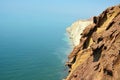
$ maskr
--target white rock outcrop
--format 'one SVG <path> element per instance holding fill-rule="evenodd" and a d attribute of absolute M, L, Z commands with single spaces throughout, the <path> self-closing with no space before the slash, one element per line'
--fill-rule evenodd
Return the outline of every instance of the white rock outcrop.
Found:
<path fill-rule="evenodd" d="M 85 28 L 86 27 L 94 22 L 91 20 L 79 20 L 75 22 L 71 25 L 71 26 L 66 29 L 66 31 L 67 31 L 70 38 L 72 40 L 73 46 L 77 46 L 80 42 L 81 34 Z"/>

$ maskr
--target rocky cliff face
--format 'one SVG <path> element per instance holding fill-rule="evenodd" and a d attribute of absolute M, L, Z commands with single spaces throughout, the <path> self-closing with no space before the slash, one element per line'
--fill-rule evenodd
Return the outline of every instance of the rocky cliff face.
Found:
<path fill-rule="evenodd" d="M 93 23 L 92 19 L 90 20 L 79 20 L 75 22 L 69 27 L 65 30 L 68 32 L 68 33 L 71 40 L 73 44 L 73 46 L 77 46 L 80 42 L 81 35 L 80 35 L 83 31 L 85 28 L 86 27 L 91 24 Z"/>
<path fill-rule="evenodd" d="M 81 35 L 80 41 L 79 45 L 75 46 L 73 50 L 69 56 L 69 61 L 65 64 L 67 64 L 70 70 L 69 74 L 66 79 L 67 80 L 120 80 L 120 43 L 120 5 L 112 7 L 111 7 L 103 11 L 103 13 L 98 16 L 93 18 L 93 24 L 91 24 L 85 28 Z M 76 34 L 74 35 L 79 35 L 80 37 L 80 34 Z"/>

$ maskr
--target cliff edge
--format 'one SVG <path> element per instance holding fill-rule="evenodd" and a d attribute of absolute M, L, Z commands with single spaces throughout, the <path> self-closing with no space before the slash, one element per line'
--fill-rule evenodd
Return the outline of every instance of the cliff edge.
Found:
<path fill-rule="evenodd" d="M 68 56 L 69 60 L 66 64 L 67 64 L 70 70 L 69 69 L 69 74 L 66 79 L 67 80 L 120 80 L 120 43 L 120 5 L 116 6 L 114 6 L 107 9 L 102 13 L 98 16 L 93 17 L 93 23 L 89 25 L 83 30 L 82 34 L 74 34 L 78 36 L 82 35 L 81 36 L 80 39 L 80 43 L 74 47 L 74 48 L 70 55 Z"/>
<path fill-rule="evenodd" d="M 92 21 L 94 20 L 90 19 L 88 20 L 79 20 L 75 22 L 69 27 L 66 29 L 67 33 L 68 33 L 71 40 L 73 44 L 73 46 L 75 46 L 79 45 L 81 36 L 80 34 L 82 33 L 85 28 L 86 27 L 94 22 Z"/>

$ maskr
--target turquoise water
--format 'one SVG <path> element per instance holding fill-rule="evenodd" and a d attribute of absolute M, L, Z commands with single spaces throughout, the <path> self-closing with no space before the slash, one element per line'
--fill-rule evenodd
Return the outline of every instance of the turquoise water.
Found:
<path fill-rule="evenodd" d="M 32 14 L 27 12 L 29 11 L 23 11 L 15 13 L 16 12 L 8 11 L 8 13 L 0 13 L 0 80 L 62 80 L 62 78 L 64 78 L 67 72 L 67 71 L 64 65 L 67 58 L 67 54 L 69 54 L 70 49 L 66 35 L 65 36 L 66 31 L 65 31 L 67 26 L 68 26 L 69 21 L 62 19 L 61 20 L 61 16 L 57 16 L 53 14 L 50 15 L 44 14 L 44 16 L 41 14 L 36 13 Z"/>
<path fill-rule="evenodd" d="M 62 24 L 55 20 L 49 20 L 49 19 L 45 21 L 40 20 L 39 21 L 40 17 L 36 17 L 33 19 L 28 19 L 32 16 L 19 17 L 19 14 L 18 16 L 7 14 L 8 15 L 7 17 L 5 16 L 7 15 L 1 16 L 5 18 L 1 19 L 0 28 L 0 80 L 62 80 L 62 78 L 64 78 L 67 73 L 67 71 L 64 65 L 67 58 L 67 54 L 70 52 L 70 48 L 68 44 L 68 40 L 65 34 L 66 24 Z"/>

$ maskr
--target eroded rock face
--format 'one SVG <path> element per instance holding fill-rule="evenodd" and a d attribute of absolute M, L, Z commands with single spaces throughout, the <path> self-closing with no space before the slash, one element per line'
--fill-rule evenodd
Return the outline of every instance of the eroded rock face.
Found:
<path fill-rule="evenodd" d="M 77 46 L 75 46 L 73 50 L 69 56 L 69 60 L 67 63 L 70 69 L 70 72 L 66 79 L 67 80 L 120 80 L 120 43 L 120 5 L 112 7 L 111 7 L 107 9 L 101 14 L 97 17 L 94 17 L 93 20 L 94 23 L 86 27 L 83 32 L 80 40 L 80 44 Z"/>

